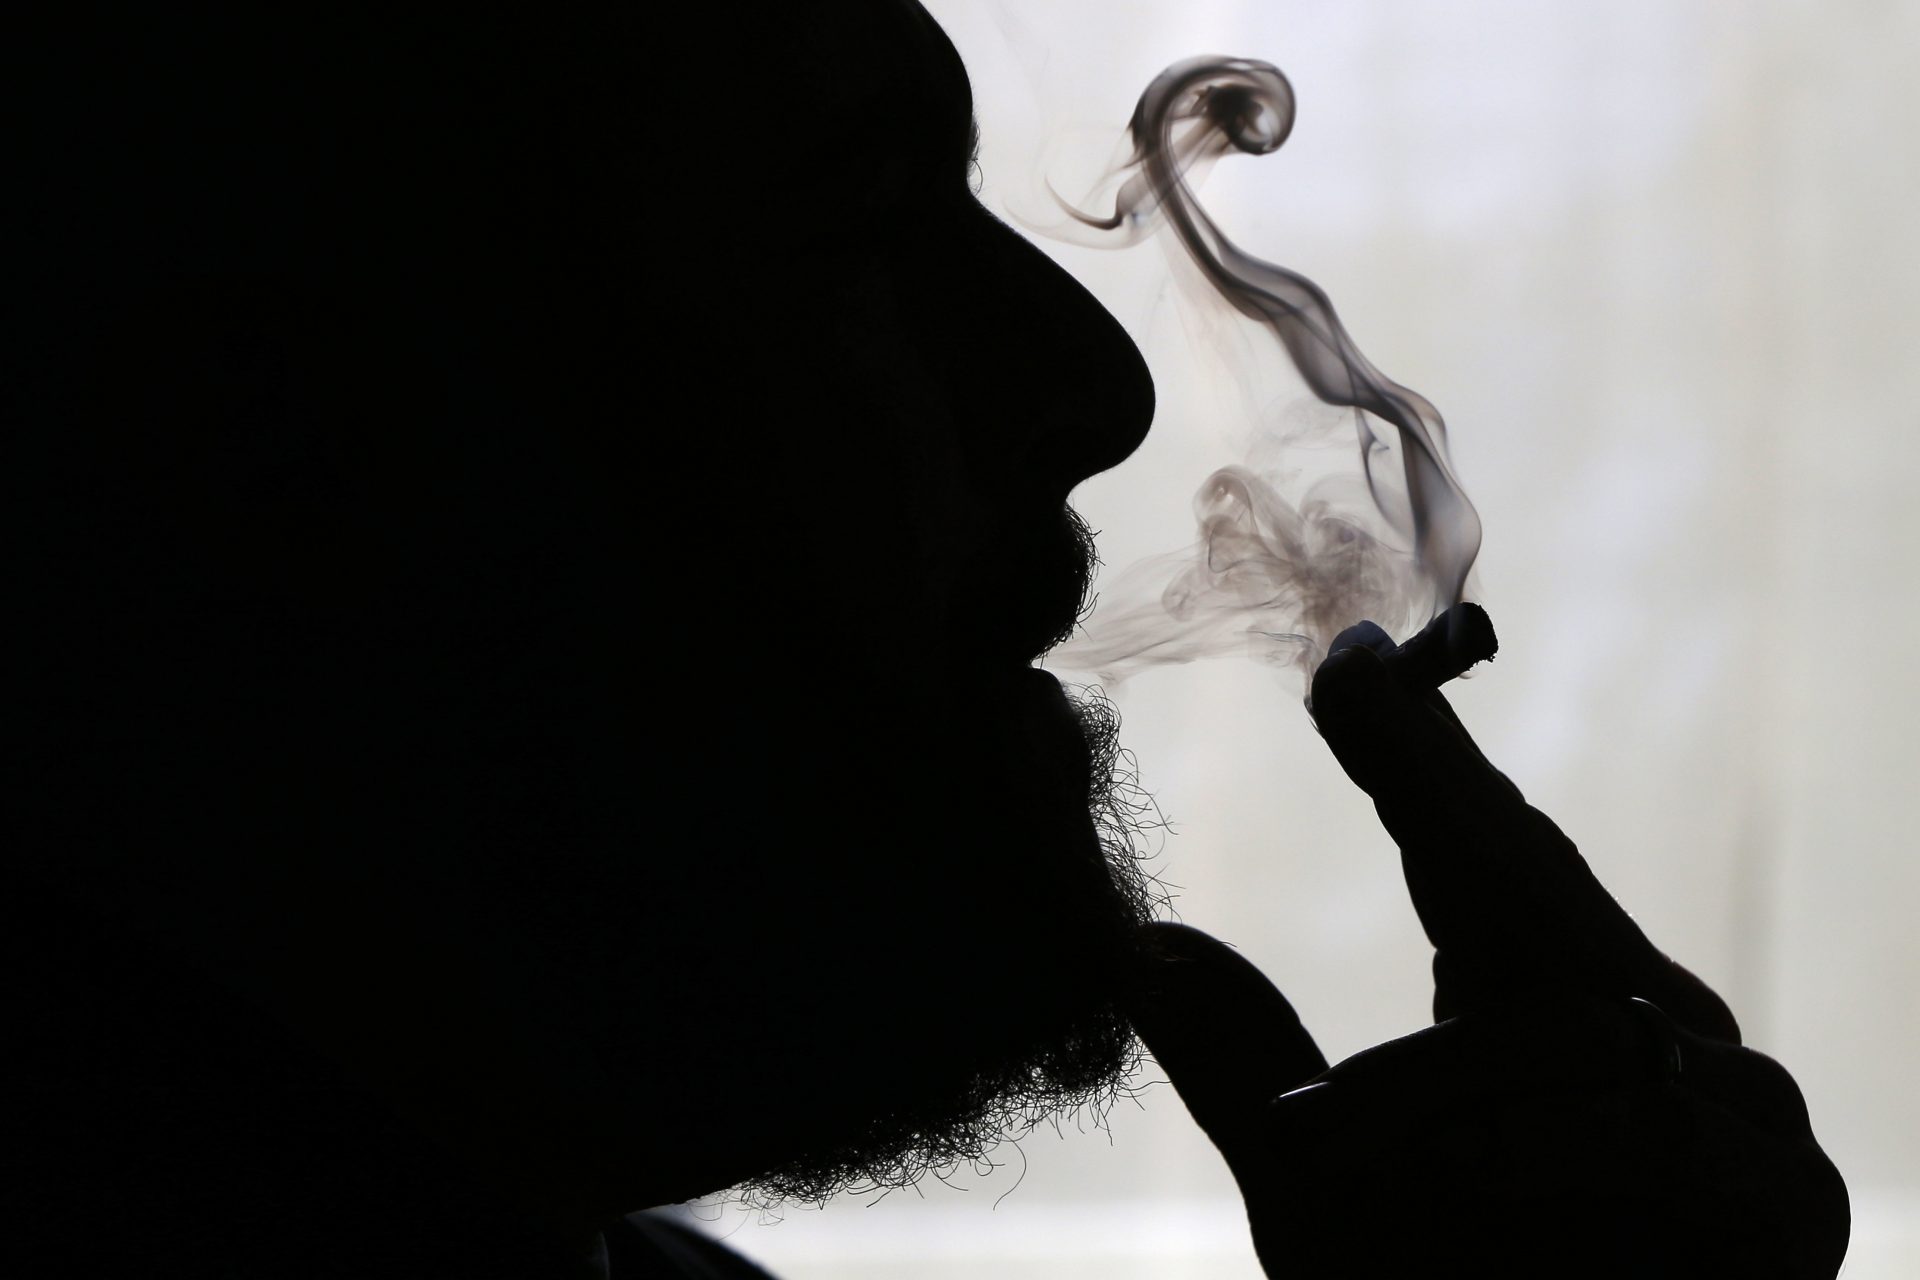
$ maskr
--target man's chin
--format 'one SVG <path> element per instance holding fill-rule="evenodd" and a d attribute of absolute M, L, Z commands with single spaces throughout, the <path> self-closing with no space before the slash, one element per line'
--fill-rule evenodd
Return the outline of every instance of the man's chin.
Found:
<path fill-rule="evenodd" d="M 1031 883 L 1048 885 L 1047 891 L 995 899 L 1006 918 L 977 921 L 981 934 L 1009 938 L 1002 957 L 960 968 L 979 979 L 941 1003 L 935 1039 L 915 1054 L 890 1034 L 884 1059 L 849 1064 L 849 1072 L 873 1083 L 870 1095 L 893 1094 L 892 1104 L 735 1190 L 750 1204 L 822 1203 L 836 1195 L 901 1187 L 966 1166 L 986 1169 L 1000 1144 L 1070 1115 L 1099 1121 L 1115 1098 L 1124 1095 L 1142 1051 L 1122 1010 L 1126 985 L 1135 971 L 1138 928 L 1165 907 L 1165 892 L 1145 868 L 1147 833 L 1157 828 L 1158 810 L 1138 784 L 1133 758 L 1118 745 L 1118 714 L 1097 689 L 1072 689 L 1062 700 L 1076 741 L 1072 775 L 1089 781 L 1071 796 L 1074 849 L 1056 848 Z M 966 948 L 969 940 L 927 938 L 928 948 Z"/>
<path fill-rule="evenodd" d="M 979 1073 L 959 1093 L 895 1112 L 876 1121 L 865 1134 L 844 1143 L 799 1157 L 735 1189 L 734 1195 L 749 1205 L 821 1204 L 842 1193 L 862 1194 L 914 1185 L 929 1174 L 943 1179 L 962 1167 L 983 1171 L 998 1166 L 991 1154 L 1006 1141 L 1017 1140 L 1037 1127 L 1074 1116 L 1099 1126 L 1113 1101 L 1126 1093 L 1141 1052 L 1129 1026 L 1116 1016 L 1105 1027 L 1082 1026 L 1071 1040 L 1021 1058 L 1008 1058 L 995 1070 Z"/>

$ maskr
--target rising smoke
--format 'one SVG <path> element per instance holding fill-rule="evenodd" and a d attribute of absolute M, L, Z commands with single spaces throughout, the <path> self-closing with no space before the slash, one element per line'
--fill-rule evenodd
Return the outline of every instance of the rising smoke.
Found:
<path fill-rule="evenodd" d="M 1232 150 L 1259 156 L 1279 149 L 1294 125 L 1293 88 L 1277 68 L 1251 59 L 1195 58 L 1167 68 L 1142 94 L 1130 124 L 1131 153 L 1101 188 L 1116 187 L 1111 214 L 1097 214 L 1060 200 L 1073 219 L 1071 240 L 1129 246 L 1168 226 L 1218 297 L 1276 339 L 1313 394 L 1352 424 L 1360 465 L 1351 475 L 1320 477 L 1299 493 L 1286 457 L 1300 435 L 1281 420 L 1264 425 L 1246 463 L 1223 467 L 1204 480 L 1193 500 L 1199 535 L 1193 547 L 1137 563 L 1108 584 L 1080 633 L 1049 654 L 1049 665 L 1097 673 L 1112 685 L 1149 666 L 1237 652 L 1311 673 L 1340 629 L 1366 618 L 1403 637 L 1463 598 L 1480 543 L 1481 523 L 1450 467 L 1445 422 L 1427 399 L 1381 374 L 1353 344 L 1323 289 L 1296 272 L 1248 255 L 1225 238 L 1194 197 L 1188 178 Z"/>

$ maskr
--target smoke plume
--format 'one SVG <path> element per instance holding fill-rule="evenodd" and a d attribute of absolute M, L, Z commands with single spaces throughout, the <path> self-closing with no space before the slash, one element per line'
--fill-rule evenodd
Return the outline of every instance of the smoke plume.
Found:
<path fill-rule="evenodd" d="M 1295 122 L 1293 89 L 1277 67 L 1250 59 L 1196 58 L 1168 67 L 1143 93 L 1130 124 L 1131 154 L 1101 189 L 1116 187 L 1111 214 L 1090 213 L 1054 195 L 1076 223 L 1069 238 L 1085 243 L 1131 245 L 1168 226 L 1218 297 L 1276 339 L 1311 391 L 1357 439 L 1359 468 L 1300 483 L 1306 469 L 1292 464 L 1327 425 L 1328 412 L 1264 424 L 1246 462 L 1214 471 L 1192 499 L 1199 533 L 1194 547 L 1139 562 L 1107 585 L 1081 632 L 1052 652 L 1050 665 L 1097 673 L 1111 685 L 1149 666 L 1237 652 L 1311 673 L 1340 629 L 1368 617 L 1402 638 L 1463 597 L 1480 542 L 1480 521 L 1450 467 L 1445 424 L 1431 402 L 1376 370 L 1345 331 L 1326 293 L 1303 275 L 1244 253 L 1225 237 L 1196 200 L 1188 180 L 1229 151 L 1263 155 L 1280 148 Z"/>

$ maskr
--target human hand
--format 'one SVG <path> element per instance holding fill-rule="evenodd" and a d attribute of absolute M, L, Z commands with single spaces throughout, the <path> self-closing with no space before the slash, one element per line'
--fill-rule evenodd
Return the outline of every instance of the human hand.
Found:
<path fill-rule="evenodd" d="M 1227 945 L 1183 925 L 1150 926 L 1158 962 L 1133 1011 L 1136 1028 L 1240 1183 L 1260 1259 L 1272 1276 L 1833 1276 L 1845 1252 L 1849 1219 L 1844 1184 L 1813 1138 L 1798 1088 L 1777 1062 L 1739 1046 L 1733 1017 L 1705 984 L 1658 952 L 1599 885 L 1571 842 L 1484 759 L 1441 696 L 1395 676 L 1376 628 L 1350 631 L 1314 680 L 1314 715 L 1344 768 L 1370 795 L 1401 848 L 1411 893 L 1436 949 L 1436 1025 L 1354 1056 L 1330 1068 L 1278 989 Z"/>
<path fill-rule="evenodd" d="M 1312 681 L 1310 703 L 1317 726 L 1348 776 L 1374 800 L 1376 811 L 1401 850 L 1403 872 L 1414 907 L 1435 949 L 1435 1018 L 1441 1019 L 1488 1004 L 1586 994 L 1650 1000 L 1690 1031 L 1738 1044 L 1741 1035 L 1730 1009 L 1704 983 L 1657 949 L 1598 881 L 1572 841 L 1485 758 L 1440 690 L 1396 662 L 1393 642 L 1381 628 L 1367 621 L 1340 633 Z"/>

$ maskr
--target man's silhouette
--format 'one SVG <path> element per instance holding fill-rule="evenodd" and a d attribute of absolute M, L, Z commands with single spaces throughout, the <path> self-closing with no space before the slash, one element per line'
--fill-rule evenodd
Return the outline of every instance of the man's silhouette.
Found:
<path fill-rule="evenodd" d="M 631 1212 L 739 1185 L 808 1197 L 985 1151 L 1010 1123 L 1103 1096 L 1134 1061 L 1136 1025 L 1241 1180 L 1260 1253 L 1275 1273 L 1580 1274 L 1684 1274 L 1750 1257 L 1761 1274 L 1830 1275 L 1845 1244 L 1845 1198 L 1784 1072 L 1745 1050 L 1718 999 L 1645 943 L 1550 825 L 1483 761 L 1437 695 L 1397 681 L 1362 628 L 1315 682 L 1320 727 L 1406 852 L 1410 887 L 1439 949 L 1438 1026 L 1335 1067 L 1320 1089 L 1268 1105 L 1327 1067 L 1274 988 L 1206 934 L 1159 924 L 1116 796 L 1113 721 L 1029 665 L 1076 621 L 1093 557 L 1066 495 L 1139 445 L 1154 404 L 1141 356 L 1091 297 L 972 199 L 970 90 L 952 46 L 915 4 L 880 0 L 793 15 L 756 9 L 663 27 L 638 13 L 504 19 L 124 16 L 9 41 L 7 503 L 19 653 L 7 670 L 9 941 L 19 1019 L 14 1274 L 327 1277 L 732 1274 L 747 1264 Z"/>

